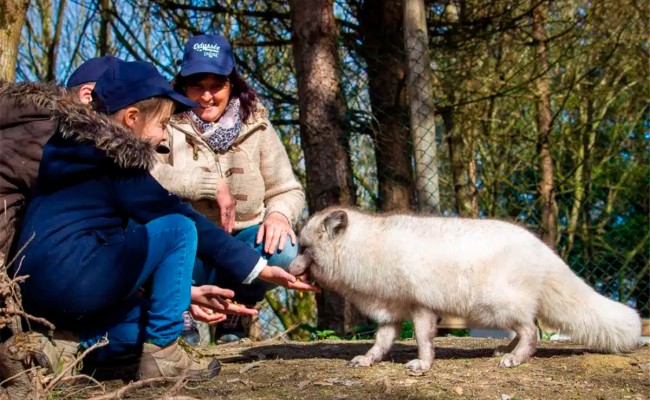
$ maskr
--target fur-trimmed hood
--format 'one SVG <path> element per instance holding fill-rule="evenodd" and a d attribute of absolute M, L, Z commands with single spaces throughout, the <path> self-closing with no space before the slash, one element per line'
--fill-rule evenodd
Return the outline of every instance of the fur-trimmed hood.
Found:
<path fill-rule="evenodd" d="M 7 123 L 11 123 L 10 119 L 14 114 L 18 119 L 23 114 L 23 110 L 29 113 L 48 113 L 54 121 L 63 137 L 72 139 L 79 143 L 90 142 L 99 150 L 123 168 L 132 168 L 149 169 L 154 165 L 155 150 L 154 146 L 135 137 L 130 130 L 114 122 L 107 116 L 93 111 L 88 107 L 75 102 L 67 96 L 66 89 L 53 83 L 16 83 L 0 82 L 0 100 L 5 107 L 5 103 L 10 104 L 7 108 L 12 108 L 19 112 L 8 112 Z M 4 124 L 0 120 L 0 127 Z"/>
<path fill-rule="evenodd" d="M 30 82 L 14 83 L 0 80 L 0 99 L 4 102 L 11 103 L 18 108 L 26 108 L 26 107 L 45 112 L 50 108 L 52 103 L 66 96 L 66 89 L 53 82 L 43 83 Z"/>

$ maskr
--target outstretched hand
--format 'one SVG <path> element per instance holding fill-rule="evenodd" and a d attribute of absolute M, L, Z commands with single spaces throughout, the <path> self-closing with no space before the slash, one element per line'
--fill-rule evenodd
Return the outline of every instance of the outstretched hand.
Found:
<path fill-rule="evenodd" d="M 228 289 L 224 289 L 213 285 L 205 285 L 201 286 L 192 286 L 191 291 L 191 304 L 206 308 L 224 314 L 253 315 L 257 315 L 258 311 L 239 304 L 232 303 L 230 300 L 234 297 L 234 292 Z"/>
<path fill-rule="evenodd" d="M 281 268 L 276 266 L 266 266 L 259 274 L 258 278 L 268 282 L 288 288 L 303 291 L 307 291 L 320 292 L 320 288 L 301 281 Z"/>
<path fill-rule="evenodd" d="M 226 314 L 216 312 L 209 308 L 203 307 L 195 304 L 191 304 L 189 311 L 193 318 L 197 321 L 204 322 L 210 324 L 215 324 L 223 321 L 227 319 Z"/>

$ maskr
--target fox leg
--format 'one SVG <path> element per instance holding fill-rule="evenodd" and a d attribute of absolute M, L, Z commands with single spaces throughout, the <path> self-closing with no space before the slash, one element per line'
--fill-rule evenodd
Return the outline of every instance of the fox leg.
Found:
<path fill-rule="evenodd" d="M 415 311 L 412 316 L 413 320 L 415 335 L 418 347 L 418 358 L 410 361 L 404 366 L 411 371 L 426 371 L 430 369 L 435 355 L 433 342 L 437 329 L 437 315 L 429 310 L 421 308 Z"/>
<path fill-rule="evenodd" d="M 508 345 L 500 346 L 497 347 L 494 352 L 494 356 L 502 356 L 510 352 L 515 348 L 519 341 L 519 337 L 515 336 L 510 342 Z"/>
<path fill-rule="evenodd" d="M 379 325 L 377 333 L 376 332 L 375 342 L 371 349 L 364 355 L 360 355 L 353 358 L 348 364 L 349 365 L 355 367 L 365 367 L 370 366 L 376 362 L 381 361 L 390 350 L 395 339 L 399 334 L 401 327 L 401 322 L 396 323 L 386 324 Z"/>
<path fill-rule="evenodd" d="M 506 367 L 510 367 L 518 365 L 528 360 L 536 350 L 537 344 L 537 329 L 533 321 L 529 323 L 522 323 L 513 327 L 513 329 L 516 333 L 516 336 L 511 343 L 516 343 L 513 349 L 502 357 L 499 366 Z"/>

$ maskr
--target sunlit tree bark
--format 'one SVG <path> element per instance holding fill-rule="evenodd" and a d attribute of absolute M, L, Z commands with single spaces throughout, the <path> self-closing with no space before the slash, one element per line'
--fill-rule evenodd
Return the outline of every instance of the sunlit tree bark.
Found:
<path fill-rule="evenodd" d="M 553 249 L 557 246 L 557 206 L 555 200 L 554 166 L 553 165 L 551 127 L 552 117 L 549 86 L 547 75 L 549 68 L 549 59 L 547 45 L 546 29 L 544 25 L 546 21 L 546 14 L 545 3 L 542 3 L 533 8 L 532 27 L 532 36 L 536 52 L 536 63 L 537 71 L 540 75 L 536 82 L 537 133 L 538 137 L 537 146 L 541 176 L 538 182 L 538 188 L 541 206 L 541 236 L 543 241 Z M 539 1 L 533 0 L 533 5 Z"/>
<path fill-rule="evenodd" d="M 15 75 L 17 58 L 21 32 L 24 22 L 29 2 L 26 0 L 0 0 L 0 79 L 13 82 Z"/>
<path fill-rule="evenodd" d="M 419 211 L 427 213 L 440 213 L 440 196 L 437 147 L 435 131 L 433 82 L 430 67 L 428 31 L 425 16 L 424 0 L 404 0 L 404 36 L 408 65 L 407 82 L 409 101 L 411 133 L 413 143 L 416 177 L 417 199 L 417 207 Z"/>
<path fill-rule="evenodd" d="M 346 111 L 340 86 L 340 67 L 336 40 L 338 33 L 336 22 L 334 17 L 332 0 L 290 0 L 293 34 L 293 48 L 298 88 L 301 138 L 305 161 L 307 184 L 306 192 L 309 210 L 312 213 L 332 205 L 355 205 L 355 195 L 344 137 L 343 118 Z M 322 292 L 318 299 L 318 326 L 342 332 L 350 330 L 358 320 L 357 314 L 351 305 L 340 296 L 332 292 Z"/>
<path fill-rule="evenodd" d="M 365 0 L 362 5 L 359 15 L 359 28 L 364 44 L 358 48 L 367 66 L 369 95 L 374 119 L 371 123 L 374 138 L 379 194 L 378 198 L 379 208 L 384 211 L 397 210 L 406 210 L 414 207 L 414 174 L 412 166 L 412 151 L 406 95 L 406 63 L 403 36 L 403 9 L 402 1 L 378 0 Z"/>

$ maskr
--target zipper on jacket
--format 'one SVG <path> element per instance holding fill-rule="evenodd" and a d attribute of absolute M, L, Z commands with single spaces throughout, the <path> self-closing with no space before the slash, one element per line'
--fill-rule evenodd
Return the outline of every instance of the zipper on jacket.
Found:
<path fill-rule="evenodd" d="M 193 157 L 194 161 L 198 161 L 199 159 L 199 150 L 197 145 L 192 141 L 192 145 Z"/>
<path fill-rule="evenodd" d="M 199 146 L 196 141 L 195 137 L 200 139 L 200 135 L 199 135 L 191 129 L 191 131 L 186 131 L 188 130 L 182 128 L 178 125 L 173 125 L 173 127 L 179 130 L 185 135 L 187 143 L 191 145 L 192 149 L 193 157 L 194 162 L 199 160 Z M 216 163 L 217 171 L 221 177 L 224 177 L 219 160 L 219 154 L 213 151 L 209 152 L 213 154 L 214 159 Z"/>

